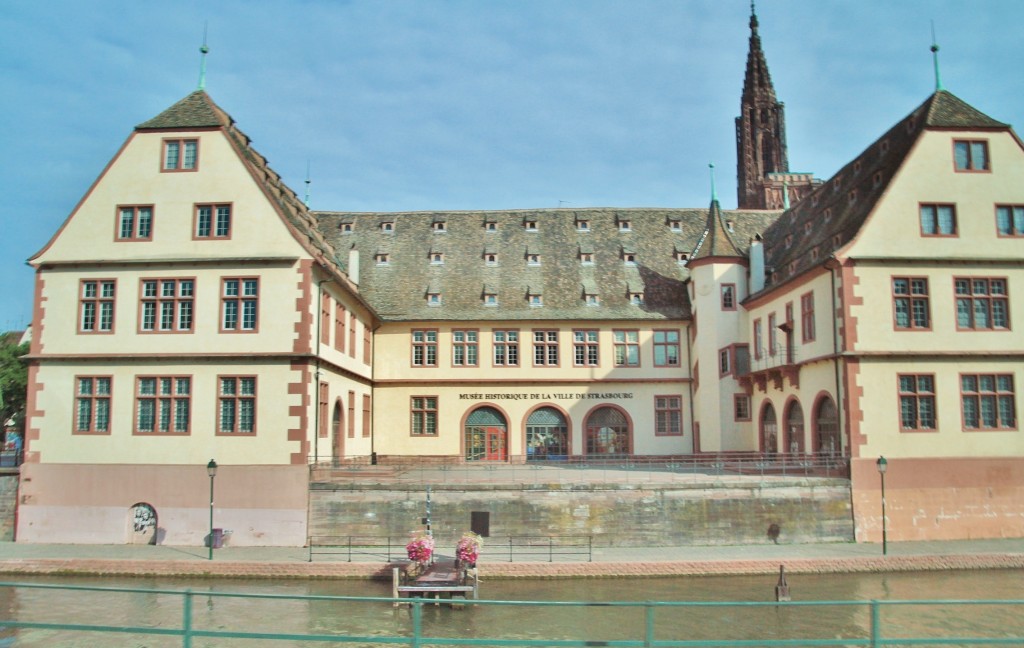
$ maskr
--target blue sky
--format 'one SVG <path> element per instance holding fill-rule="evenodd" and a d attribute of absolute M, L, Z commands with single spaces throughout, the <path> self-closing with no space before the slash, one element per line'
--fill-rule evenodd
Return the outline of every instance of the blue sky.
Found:
<path fill-rule="evenodd" d="M 609 206 L 703 207 L 709 200 L 708 162 L 715 162 L 722 207 L 735 207 L 734 117 L 738 114 L 749 31 L 747 0 L 208 0 L 144 1 L 4 0 L 0 5 L 0 97 L 0 183 L 4 232 L 0 240 L 0 329 L 19 329 L 32 318 L 33 269 L 24 264 L 56 231 L 137 123 L 151 118 L 196 88 L 204 23 L 208 30 L 207 91 L 236 121 L 291 187 L 303 196 L 308 164 L 313 209 L 367 211 Z M 1024 4 L 1019 0 L 762 0 L 757 7 L 762 40 L 777 93 L 786 106 L 790 168 L 828 177 L 932 93 L 931 20 L 936 25 L 944 87 L 982 111 L 1019 129 L 1024 125 L 1024 58 L 1020 46 Z"/>

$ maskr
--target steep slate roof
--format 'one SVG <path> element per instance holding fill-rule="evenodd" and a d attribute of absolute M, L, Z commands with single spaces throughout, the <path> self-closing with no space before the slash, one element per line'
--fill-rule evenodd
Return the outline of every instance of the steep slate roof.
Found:
<path fill-rule="evenodd" d="M 338 249 L 355 248 L 360 251 L 359 287 L 363 296 L 385 321 L 623 320 L 677 320 L 691 317 L 685 284 L 690 272 L 676 260 L 676 251 L 693 252 L 706 227 L 707 209 L 591 208 L 488 211 L 374 213 L 316 212 L 322 230 Z M 725 213 L 735 224 L 735 240 L 748 241 L 778 217 L 778 212 L 736 211 Z M 441 292 L 442 305 L 429 307 L 426 299 L 428 288 Z M 445 252 L 443 265 L 430 264 L 429 252 L 437 247 Z M 484 305 L 485 286 L 498 294 L 498 307 Z M 385 247 L 391 251 L 388 264 L 376 264 L 374 252 Z M 600 306 L 587 306 L 584 292 L 596 287 Z M 488 266 L 484 260 L 484 250 L 498 250 L 498 266 Z M 629 291 L 643 290 L 645 304 L 630 304 Z M 440 215 L 446 220 L 446 232 L 435 232 L 432 225 Z M 582 265 L 579 252 L 593 251 L 593 265 Z M 623 251 L 636 253 L 636 266 L 625 265 Z M 530 306 L 529 294 L 541 294 L 544 306 Z M 540 254 L 540 265 L 528 265 L 526 254 Z M 345 222 L 353 223 L 352 232 L 344 235 L 338 227 Z M 394 231 L 388 234 L 380 227 L 382 222 L 394 222 Z M 588 231 L 577 230 L 578 220 L 588 220 Z M 523 224 L 536 221 L 537 231 L 529 231 Z M 629 222 L 629 232 L 619 229 L 622 222 Z M 672 221 L 680 223 L 679 232 L 670 228 Z M 487 222 L 497 223 L 495 231 L 488 230 Z"/>
<path fill-rule="evenodd" d="M 766 290 L 777 287 L 808 270 L 825 262 L 835 250 L 845 245 L 855 237 L 921 134 L 927 129 L 938 129 L 1007 130 L 1009 126 L 982 113 L 946 90 L 938 90 L 919 106 L 833 176 L 792 208 L 784 212 L 764 234 L 766 277 Z"/>
<path fill-rule="evenodd" d="M 307 249 L 312 256 L 341 276 L 341 268 L 337 261 L 335 250 L 319 231 L 316 221 L 306 206 L 269 165 L 266 159 L 251 146 L 251 140 L 236 125 L 235 121 L 211 99 L 204 90 L 196 90 L 155 117 L 136 126 L 136 131 L 159 130 L 184 130 L 206 128 L 221 128 L 249 166 L 255 180 L 296 234 L 296 240 Z"/>
<path fill-rule="evenodd" d="M 697 248 L 691 256 L 693 260 L 724 257 L 731 258 L 742 258 L 746 256 L 734 240 L 724 219 L 717 199 L 713 199 L 709 210 L 704 233 L 698 243 Z"/>

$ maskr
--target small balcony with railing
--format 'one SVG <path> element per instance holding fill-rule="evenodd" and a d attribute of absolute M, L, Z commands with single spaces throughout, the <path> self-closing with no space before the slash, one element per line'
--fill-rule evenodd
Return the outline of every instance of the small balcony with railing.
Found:
<path fill-rule="evenodd" d="M 782 345 L 777 343 L 766 348 L 757 348 L 751 358 L 749 350 L 743 348 L 742 353 L 737 349 L 736 362 L 737 376 L 743 386 L 755 386 L 762 391 L 766 391 L 770 380 L 775 389 L 782 389 L 787 379 L 792 387 L 799 387 L 799 373 L 797 361 L 797 349 L 791 345 Z"/>

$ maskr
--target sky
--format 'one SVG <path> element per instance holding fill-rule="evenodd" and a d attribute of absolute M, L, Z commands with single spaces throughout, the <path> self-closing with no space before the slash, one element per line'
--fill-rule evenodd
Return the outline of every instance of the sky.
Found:
<path fill-rule="evenodd" d="M 232 117 L 291 188 L 304 197 L 309 177 L 310 205 L 315 210 L 378 211 L 594 207 L 700 207 L 710 203 L 709 162 L 716 165 L 716 185 L 723 208 L 735 208 L 735 129 L 748 45 L 749 0 L 72 0 L 2 0 L 0 9 L 0 191 L 6 198 L 0 205 L 0 330 L 22 329 L 31 321 L 34 271 L 26 262 L 54 235 L 136 125 L 158 114 L 197 88 L 204 31 L 208 46 L 206 91 Z M 1024 128 L 1024 51 L 1020 47 L 1024 2 L 1012 0 L 761 0 L 757 6 L 762 43 L 779 100 L 785 103 L 790 169 L 828 178 L 933 93 L 932 22 L 936 34 L 944 88 L 996 119 Z"/>

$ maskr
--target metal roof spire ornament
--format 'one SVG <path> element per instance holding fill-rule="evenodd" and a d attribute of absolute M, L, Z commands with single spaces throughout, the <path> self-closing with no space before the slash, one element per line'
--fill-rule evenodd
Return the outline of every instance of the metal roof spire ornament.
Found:
<path fill-rule="evenodd" d="M 198 84 L 198 90 L 204 90 L 206 83 L 206 57 L 209 51 L 209 47 L 207 45 L 207 23 L 204 23 L 204 37 L 202 46 L 200 47 L 201 57 L 201 66 Z"/>
<path fill-rule="evenodd" d="M 933 60 L 935 80 L 935 91 L 941 91 L 944 89 L 941 79 L 938 55 L 939 47 L 936 41 L 935 35 L 934 20 L 931 21 L 932 39 L 932 44 L 930 49 L 933 55 Z"/>
<path fill-rule="evenodd" d="M 307 170 L 305 182 L 305 194 L 304 201 L 305 205 L 308 209 L 310 205 L 310 186 L 311 182 L 310 175 L 310 162 L 311 161 L 307 160 Z"/>
<path fill-rule="evenodd" d="M 716 188 L 715 183 L 714 168 L 715 168 L 713 163 L 709 163 L 710 174 L 711 192 L 711 198 L 712 202 L 717 202 L 718 200 Z"/>

